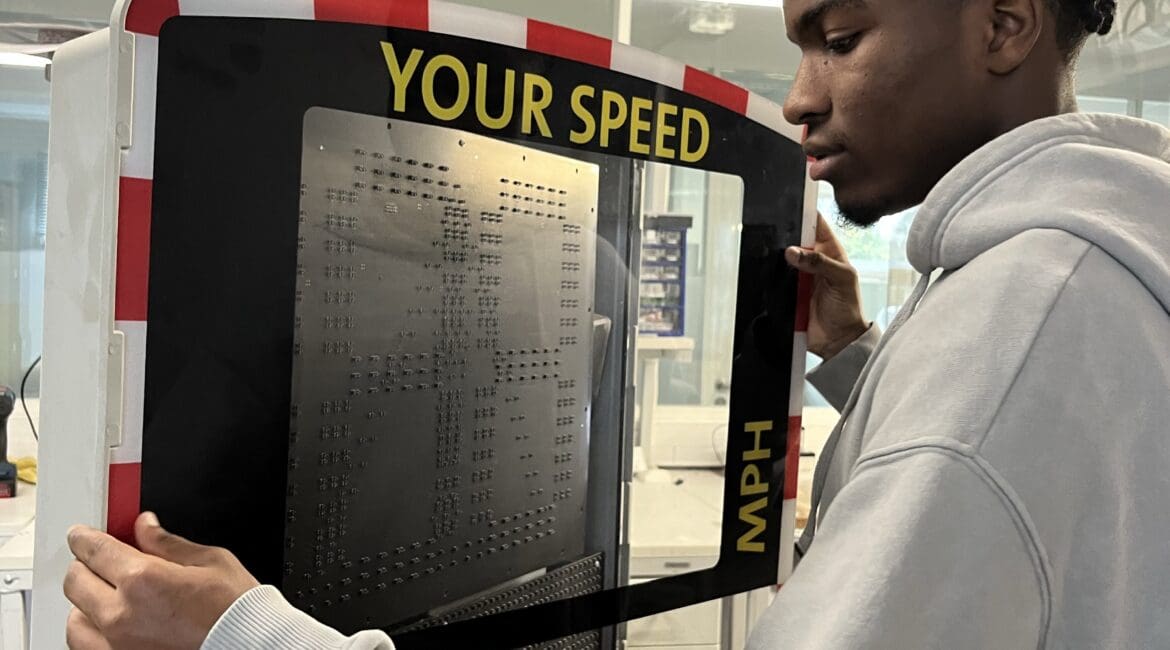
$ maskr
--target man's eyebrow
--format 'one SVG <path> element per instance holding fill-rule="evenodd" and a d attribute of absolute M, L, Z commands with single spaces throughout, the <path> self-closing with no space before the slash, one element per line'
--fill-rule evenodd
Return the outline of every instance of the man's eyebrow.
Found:
<path fill-rule="evenodd" d="M 817 25 L 826 13 L 834 10 L 843 9 L 851 9 L 862 8 L 866 6 L 866 0 L 823 0 L 804 12 L 797 21 L 797 31 L 798 33 L 807 31 Z"/>

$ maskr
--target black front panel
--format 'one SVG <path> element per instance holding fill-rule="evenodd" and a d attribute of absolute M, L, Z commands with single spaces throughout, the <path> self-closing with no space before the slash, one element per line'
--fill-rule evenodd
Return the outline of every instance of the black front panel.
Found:
<path fill-rule="evenodd" d="M 796 277 L 782 262 L 782 249 L 799 241 L 805 171 L 800 146 L 732 112 L 669 88 L 579 63 L 516 49 L 448 36 L 372 26 L 282 20 L 181 17 L 169 20 L 160 36 L 145 395 L 142 502 L 182 535 L 231 548 L 262 581 L 282 585 L 295 600 L 284 551 L 314 546 L 322 529 L 327 557 L 332 499 L 313 499 L 310 513 L 297 508 L 294 527 L 288 507 L 304 494 L 289 463 L 334 463 L 335 456 L 290 455 L 290 434 L 304 435 L 292 414 L 295 358 L 302 170 L 306 112 L 314 107 L 440 126 L 593 161 L 605 155 L 666 162 L 733 174 L 744 180 L 744 216 L 738 294 L 724 529 L 720 565 L 714 569 L 413 633 L 397 639 L 401 647 L 441 647 L 472 639 L 485 646 L 516 646 L 554 638 L 769 583 L 788 544 L 779 539 L 780 500 Z M 383 43 L 392 43 L 401 65 L 414 49 L 461 59 L 470 71 L 483 61 L 493 76 L 485 100 L 493 116 L 502 102 L 504 67 L 516 72 L 518 99 L 525 74 L 539 75 L 556 96 L 543 111 L 548 135 L 536 119 L 488 128 L 471 109 L 451 118 L 437 119 L 430 109 L 458 104 L 459 90 L 449 69 L 435 73 L 430 108 L 416 89 L 399 103 Z M 596 94 L 583 106 L 596 117 L 604 90 L 628 99 L 643 98 L 704 113 L 709 127 L 702 157 L 698 122 L 689 122 L 688 145 L 678 135 L 646 154 L 636 153 L 638 132 L 624 127 L 577 141 L 570 134 L 586 132 L 568 97 L 581 84 L 593 85 Z M 337 455 L 339 463 L 374 463 L 405 476 L 387 498 L 403 498 L 401 485 L 415 486 L 409 496 L 446 516 L 435 474 L 441 439 L 433 420 L 426 424 L 428 466 L 402 462 L 403 455 Z M 338 615 L 343 628 L 395 625 L 408 614 L 438 608 L 460 597 L 446 588 L 406 605 L 390 582 L 385 590 L 388 607 Z M 410 527 L 409 538 L 425 544 L 435 533 L 435 520 L 406 522 L 390 508 L 363 510 L 346 524 L 372 540 L 381 531 Z M 774 489 L 750 520 L 740 519 L 740 477 L 750 463 Z M 594 295 L 624 296 L 624 288 L 598 246 L 596 267 L 608 269 Z M 749 460 L 755 437 L 743 433 L 753 421 L 773 424 L 758 440 L 772 451 L 767 463 Z M 361 569 L 363 553 L 332 584 L 349 577 L 349 603 L 360 597 Z M 589 499 L 620 503 L 619 485 L 588 484 Z M 601 204 L 629 193 L 628 177 L 608 186 L 602 169 Z M 617 527 L 616 521 L 593 521 L 587 539 L 616 539 L 616 535 L 595 533 L 596 526 Z M 409 331 L 408 316 L 385 311 L 398 331 Z M 517 565 L 490 571 L 501 582 L 526 567 Z M 565 546 L 565 560 L 600 549 Z M 621 422 L 613 404 L 589 406 Z M 464 410 L 474 409 L 475 393 L 464 395 Z M 620 451 L 600 455 L 590 448 L 590 457 L 621 458 Z M 472 464 L 471 453 L 491 446 L 460 448 Z M 594 437 L 618 447 L 620 436 Z M 408 557 L 436 560 L 437 550 Z M 589 502 L 589 512 L 617 512 Z M 629 216 L 599 214 L 600 223 Z M 695 159 L 678 160 L 684 149 Z M 327 399 L 313 396 L 318 410 Z"/>

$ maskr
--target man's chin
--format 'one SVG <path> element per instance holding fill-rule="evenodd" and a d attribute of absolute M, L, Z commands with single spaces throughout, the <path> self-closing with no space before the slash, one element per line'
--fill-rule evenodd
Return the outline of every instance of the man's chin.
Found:
<path fill-rule="evenodd" d="M 832 182 L 840 220 L 859 228 L 866 228 L 875 224 L 883 217 L 897 214 L 921 204 L 930 189 L 926 186 L 919 191 L 914 190 L 912 182 L 895 182 L 884 178 L 882 183 L 872 182 L 863 184 Z M 890 192 L 890 186 L 900 189 Z"/>
<path fill-rule="evenodd" d="M 861 199 L 851 196 L 847 193 L 835 188 L 835 196 L 840 220 L 859 228 L 866 228 L 875 224 L 882 218 L 899 212 L 915 204 L 886 197 L 879 198 Z"/>
<path fill-rule="evenodd" d="M 838 216 L 839 220 L 859 228 L 867 228 L 874 225 L 883 217 L 893 213 L 892 212 L 873 206 L 853 204 L 838 203 Z"/>

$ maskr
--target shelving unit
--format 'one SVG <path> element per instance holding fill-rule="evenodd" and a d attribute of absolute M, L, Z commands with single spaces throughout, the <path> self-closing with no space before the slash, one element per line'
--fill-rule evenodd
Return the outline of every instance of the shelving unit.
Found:
<path fill-rule="evenodd" d="M 692 224 L 692 218 L 684 215 L 656 215 L 646 217 L 643 235 L 640 276 L 639 330 L 642 335 L 684 336 L 686 284 L 686 246 L 687 232 Z"/>

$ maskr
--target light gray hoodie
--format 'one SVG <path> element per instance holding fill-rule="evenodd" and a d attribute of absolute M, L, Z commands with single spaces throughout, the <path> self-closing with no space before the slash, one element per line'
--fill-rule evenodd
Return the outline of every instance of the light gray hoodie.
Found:
<path fill-rule="evenodd" d="M 757 628 L 750 645 L 753 650 L 824 648 L 1170 648 L 1170 316 L 1170 132 L 1145 122 L 1102 115 L 1068 115 L 1032 122 L 988 144 L 952 170 L 931 193 L 913 223 L 908 248 L 910 261 L 926 277 L 880 343 L 873 331 L 809 376 L 845 414 L 818 467 L 819 526 L 803 560 Z M 246 594 L 219 622 L 203 648 L 341 648 L 371 650 L 393 647 L 385 636 L 370 631 L 347 639 L 294 610 L 269 586 Z M 943 273 L 927 290 L 931 273 Z"/>
<path fill-rule="evenodd" d="M 935 187 L 915 218 L 908 243 L 909 260 L 926 277 L 874 351 L 872 333 L 811 376 L 815 383 L 847 384 L 867 356 L 868 364 L 821 459 L 813 499 L 820 498 L 820 524 L 802 562 L 756 630 L 750 648 L 982 648 L 1170 648 L 1170 270 L 1170 132 L 1146 122 L 1113 116 L 1077 114 L 1038 120 L 1002 136 L 963 161 Z M 943 273 L 927 290 L 930 273 Z M 840 408 L 842 393 L 828 390 Z"/>

